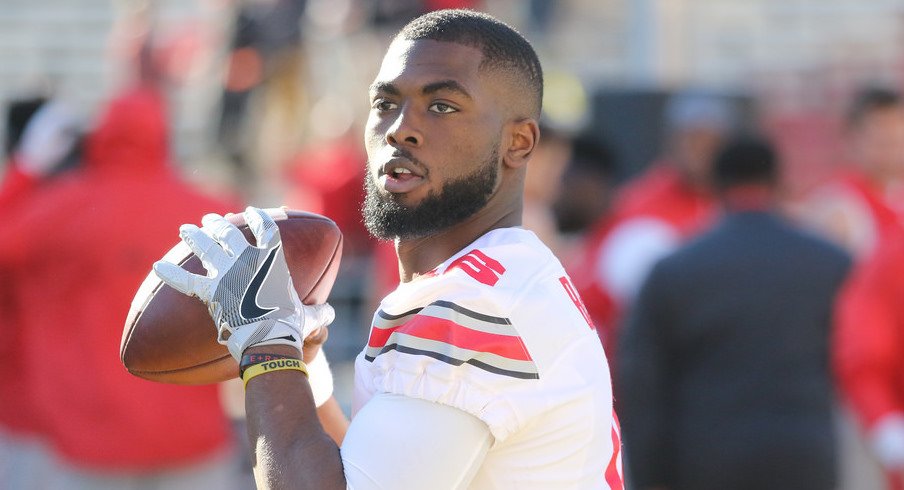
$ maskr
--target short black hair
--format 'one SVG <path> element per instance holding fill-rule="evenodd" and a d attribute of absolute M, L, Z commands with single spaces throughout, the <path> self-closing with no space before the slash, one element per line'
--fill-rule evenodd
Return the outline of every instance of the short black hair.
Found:
<path fill-rule="evenodd" d="M 867 115 L 872 112 L 902 106 L 901 94 L 897 91 L 890 88 L 875 86 L 868 86 L 861 89 L 855 94 L 849 107 L 845 119 L 845 124 L 848 129 L 853 129 L 860 125 Z"/>
<path fill-rule="evenodd" d="M 415 40 L 430 40 L 455 43 L 473 47 L 481 51 L 483 55 L 481 66 L 514 71 L 518 78 L 522 79 L 534 100 L 533 109 L 533 117 L 538 117 L 542 108 L 543 86 L 543 75 L 539 58 L 530 43 L 512 27 L 487 14 L 467 9 L 449 9 L 430 12 L 414 19 L 401 29 L 394 39 Z"/>
<path fill-rule="evenodd" d="M 765 138 L 755 135 L 734 136 L 722 146 L 715 159 L 713 170 L 713 183 L 718 190 L 725 190 L 736 186 L 750 184 L 761 184 L 774 185 L 778 183 L 780 171 L 778 157 L 773 145 Z"/>

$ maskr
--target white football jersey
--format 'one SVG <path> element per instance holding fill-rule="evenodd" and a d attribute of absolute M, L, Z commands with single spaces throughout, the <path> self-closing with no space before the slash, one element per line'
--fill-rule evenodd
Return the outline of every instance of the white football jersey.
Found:
<path fill-rule="evenodd" d="M 581 301 L 559 261 L 533 233 L 519 228 L 504 228 L 487 233 L 427 275 L 400 286 L 383 300 L 374 317 L 367 347 L 356 359 L 355 412 L 379 392 L 407 396 L 453 407 L 475 416 L 488 426 L 495 440 L 469 488 L 476 489 L 622 489 L 620 439 L 613 409 L 610 374 L 605 354 Z"/>

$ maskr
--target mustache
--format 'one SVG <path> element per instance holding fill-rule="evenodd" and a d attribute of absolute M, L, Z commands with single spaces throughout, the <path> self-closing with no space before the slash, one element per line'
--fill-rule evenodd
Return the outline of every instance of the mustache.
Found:
<path fill-rule="evenodd" d="M 408 160 L 418 167 L 426 171 L 427 167 L 424 163 L 415 157 L 414 157 L 412 153 L 406 149 L 402 148 L 397 148 L 392 152 L 391 158 L 403 158 Z"/>

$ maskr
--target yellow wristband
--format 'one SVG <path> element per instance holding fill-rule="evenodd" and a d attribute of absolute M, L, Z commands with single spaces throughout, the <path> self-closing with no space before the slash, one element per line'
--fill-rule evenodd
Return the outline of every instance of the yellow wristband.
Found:
<path fill-rule="evenodd" d="M 302 372 L 305 376 L 309 376 L 305 363 L 298 359 L 277 359 L 258 363 L 246 368 L 242 378 L 246 389 L 249 380 L 259 375 L 277 371 L 288 370 L 294 370 Z"/>

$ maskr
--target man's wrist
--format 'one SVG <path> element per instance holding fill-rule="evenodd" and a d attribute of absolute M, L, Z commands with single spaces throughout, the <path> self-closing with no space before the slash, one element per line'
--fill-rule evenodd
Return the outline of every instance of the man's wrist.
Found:
<path fill-rule="evenodd" d="M 257 345 L 249 347 L 243 352 L 243 355 L 256 354 L 277 354 L 286 356 L 288 358 L 304 360 L 300 350 L 292 346 L 279 344 L 281 345 Z"/>
<path fill-rule="evenodd" d="M 299 371 L 307 378 L 308 374 L 307 368 L 304 362 L 299 359 L 282 358 L 258 363 L 250 366 L 243 370 L 241 377 L 246 390 L 250 380 L 258 376 L 283 371 Z"/>

